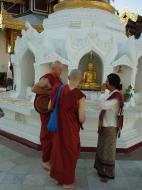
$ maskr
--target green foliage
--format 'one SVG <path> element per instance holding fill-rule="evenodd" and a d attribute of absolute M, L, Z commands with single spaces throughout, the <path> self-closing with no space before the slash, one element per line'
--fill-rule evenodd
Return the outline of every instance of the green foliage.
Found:
<path fill-rule="evenodd" d="M 124 99 L 125 101 L 129 101 L 130 99 L 133 95 L 132 91 L 133 89 L 131 85 L 130 84 L 126 90 L 125 89 L 124 95 Z"/>

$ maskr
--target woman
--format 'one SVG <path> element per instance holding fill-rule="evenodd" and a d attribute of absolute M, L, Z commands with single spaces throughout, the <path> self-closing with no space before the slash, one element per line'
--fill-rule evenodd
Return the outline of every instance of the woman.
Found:
<path fill-rule="evenodd" d="M 53 147 L 51 155 L 51 169 L 50 176 L 55 179 L 58 183 L 63 184 L 63 188 L 67 189 L 71 189 L 74 188 L 75 176 L 75 170 L 80 151 L 80 139 L 79 132 L 81 127 L 85 120 L 85 95 L 77 88 L 80 82 L 81 78 L 81 73 L 79 70 L 75 69 L 70 72 L 69 79 L 69 85 L 64 85 L 60 96 L 58 108 L 58 117 L 59 127 L 54 137 Z M 56 86 L 53 90 L 51 96 L 51 100 L 49 104 L 49 109 L 52 109 L 57 91 L 59 86 L 58 87 Z"/>
<path fill-rule="evenodd" d="M 116 148 L 116 144 L 118 129 L 117 116 L 120 109 L 123 105 L 123 100 L 122 95 L 120 92 L 122 86 L 120 83 L 120 79 L 118 75 L 113 73 L 107 76 L 107 78 L 106 83 L 102 85 L 104 89 L 108 89 L 110 92 L 109 96 L 106 99 L 102 100 L 100 104 L 101 110 L 99 118 L 98 138 L 98 142 L 96 155 L 94 168 L 96 168 L 99 176 L 101 177 L 101 181 L 106 182 L 110 179 L 115 177 L 115 160 Z"/>

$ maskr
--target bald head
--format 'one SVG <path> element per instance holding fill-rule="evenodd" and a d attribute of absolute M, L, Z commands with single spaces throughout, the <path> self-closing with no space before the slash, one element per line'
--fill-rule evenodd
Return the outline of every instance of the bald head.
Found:
<path fill-rule="evenodd" d="M 80 82 L 81 78 L 81 74 L 80 70 L 76 69 L 74 69 L 70 72 L 69 76 L 69 80 L 72 81 Z"/>
<path fill-rule="evenodd" d="M 59 61 L 58 60 L 56 61 L 53 63 L 52 62 L 51 68 L 51 72 L 58 77 L 60 77 L 61 74 L 63 70 L 63 64 Z"/>

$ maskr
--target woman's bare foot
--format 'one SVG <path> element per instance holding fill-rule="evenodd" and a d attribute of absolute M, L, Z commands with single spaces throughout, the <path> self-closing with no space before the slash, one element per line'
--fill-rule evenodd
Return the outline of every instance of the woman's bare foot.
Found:
<path fill-rule="evenodd" d="M 101 180 L 102 182 L 107 183 L 109 180 L 110 179 L 106 177 L 102 177 Z"/>
<path fill-rule="evenodd" d="M 56 185 L 60 185 L 59 181 L 58 181 L 55 179 L 53 179 L 53 180 Z"/>
<path fill-rule="evenodd" d="M 42 162 L 42 165 L 45 169 L 50 170 L 51 170 L 51 166 L 50 162 Z"/>
<path fill-rule="evenodd" d="M 62 185 L 63 189 L 74 189 L 75 188 L 75 184 L 74 183 L 72 184 L 68 184 L 70 185 L 63 184 L 63 187 Z"/>

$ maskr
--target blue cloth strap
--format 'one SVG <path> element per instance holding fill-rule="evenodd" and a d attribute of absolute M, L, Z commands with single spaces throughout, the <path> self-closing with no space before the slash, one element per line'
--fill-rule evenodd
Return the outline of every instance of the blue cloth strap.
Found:
<path fill-rule="evenodd" d="M 59 99 L 63 86 L 64 85 L 60 85 L 56 96 L 55 103 L 55 109 L 56 109 L 58 105 Z"/>

